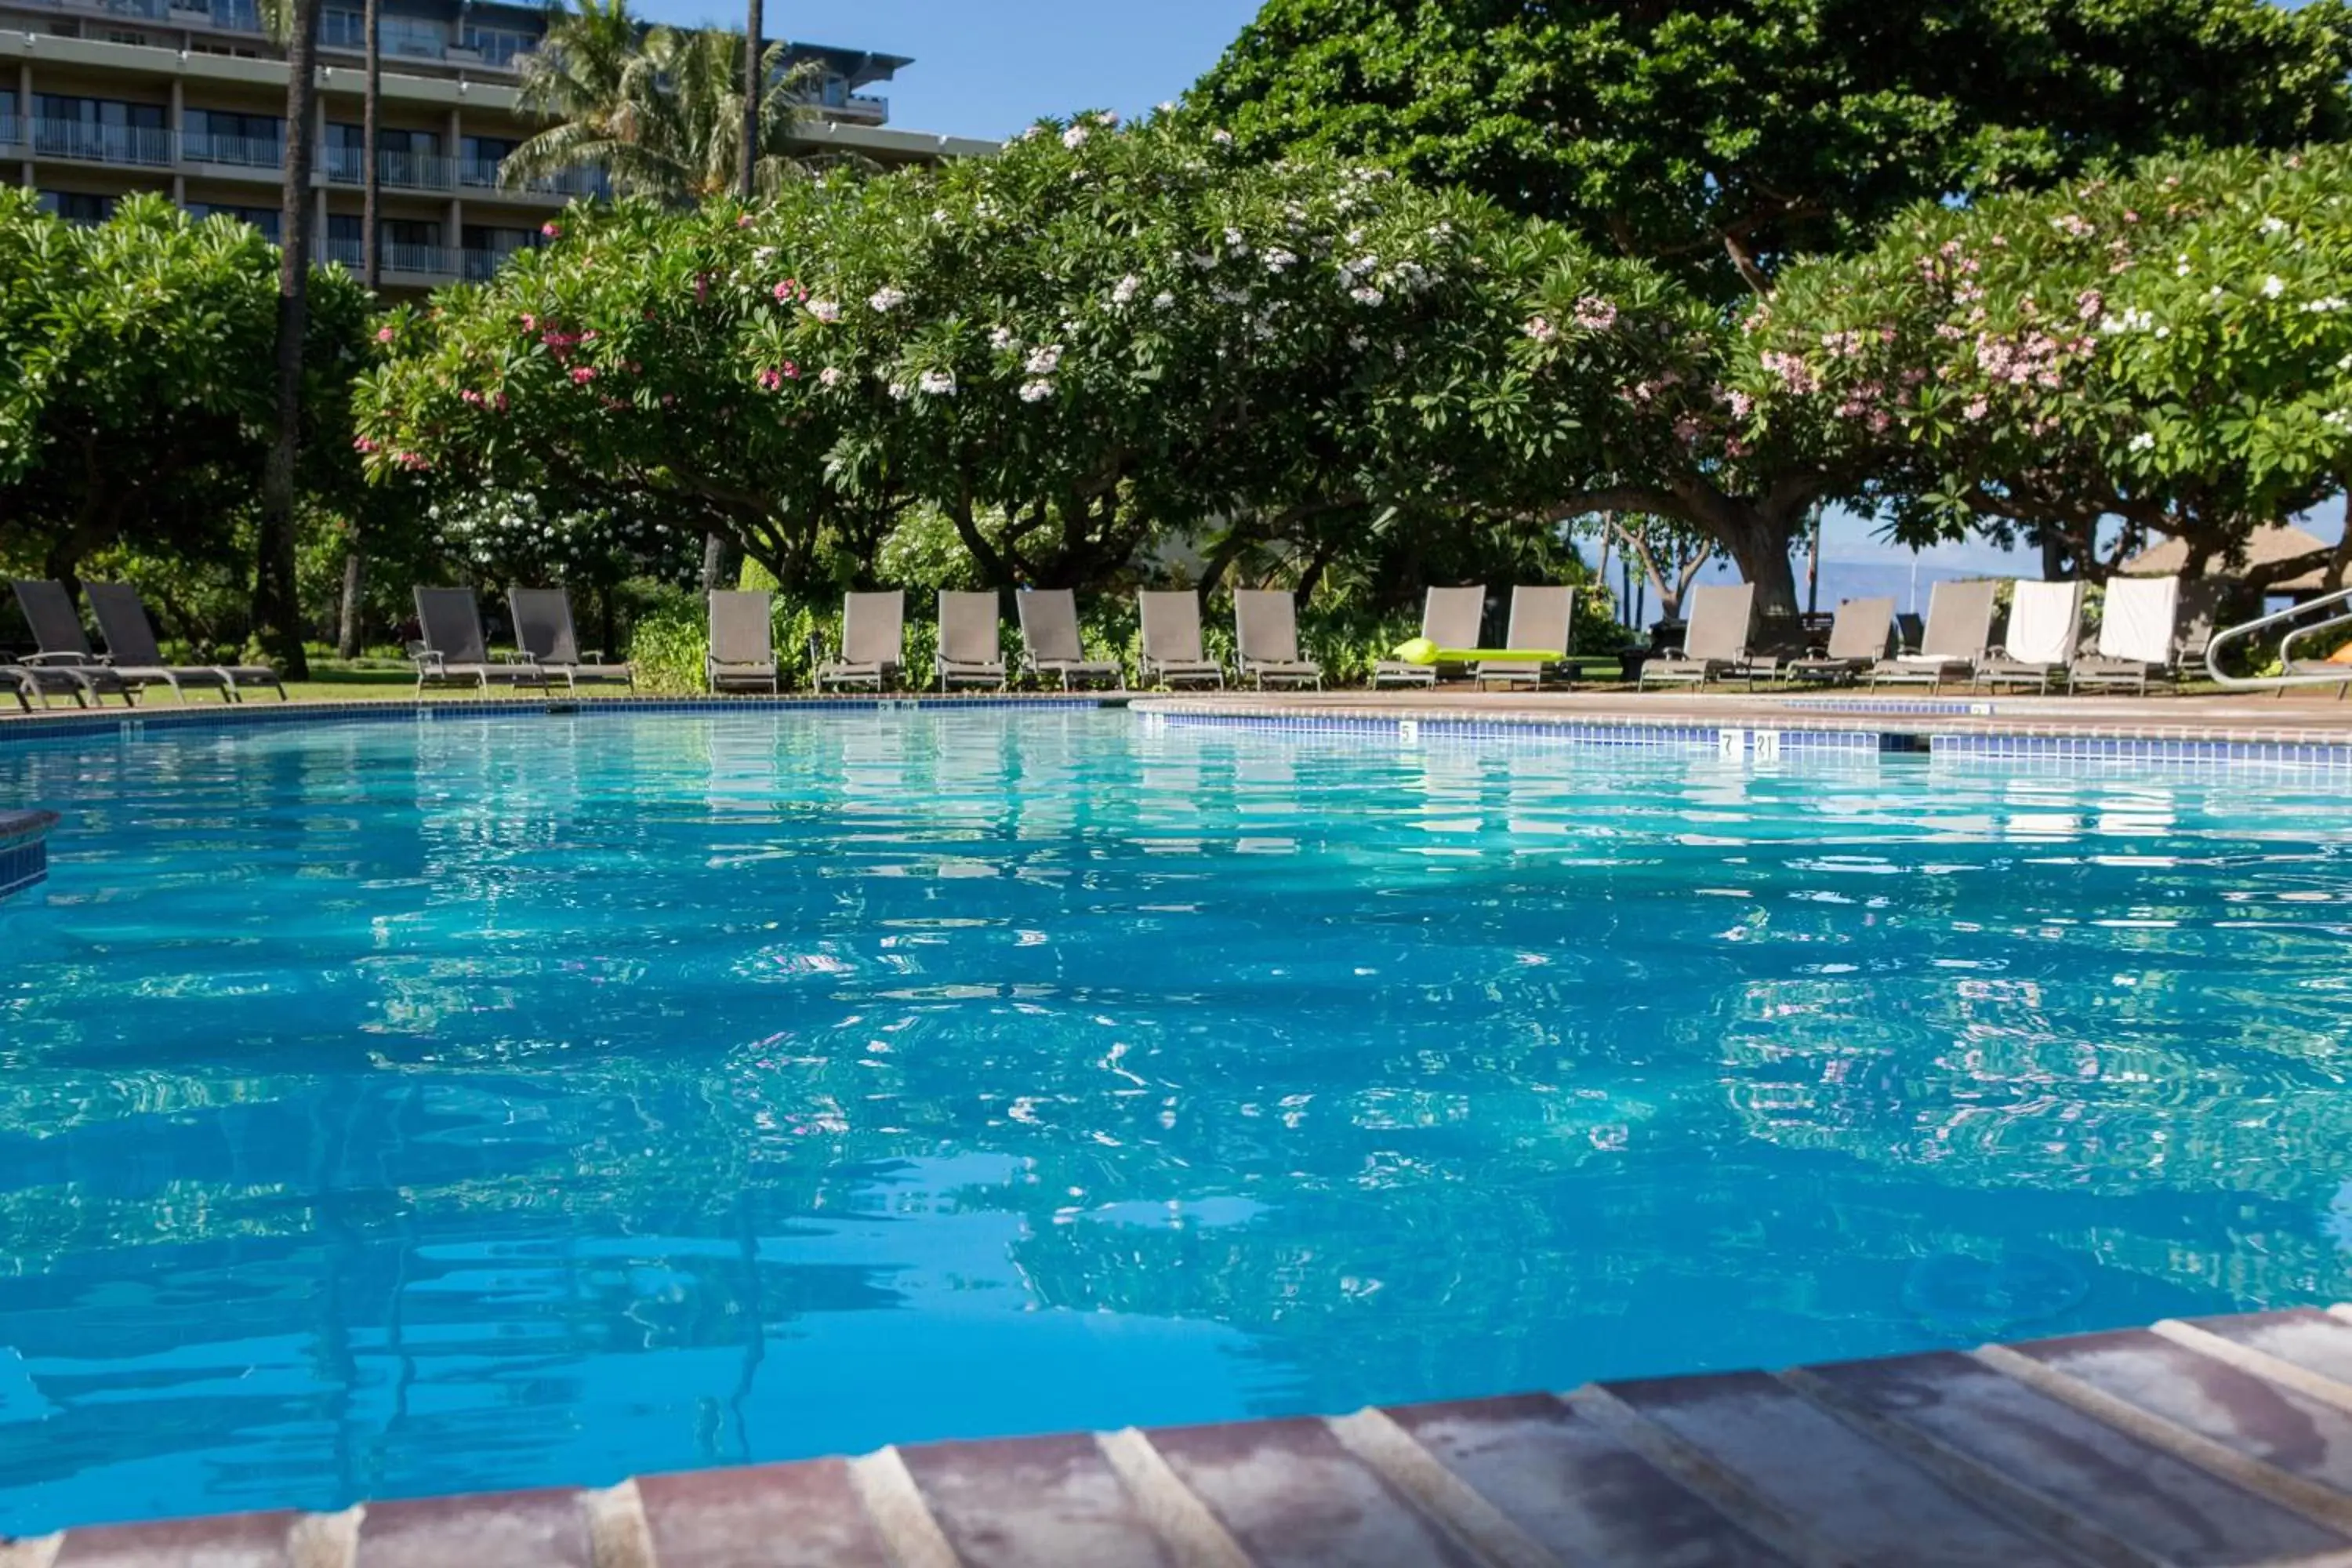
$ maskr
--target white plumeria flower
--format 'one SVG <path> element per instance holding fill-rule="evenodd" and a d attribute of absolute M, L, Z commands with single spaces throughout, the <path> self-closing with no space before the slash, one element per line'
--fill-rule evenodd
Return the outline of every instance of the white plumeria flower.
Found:
<path fill-rule="evenodd" d="M 1219 129 L 1212 132 L 1212 141 L 1215 143 L 1221 145 L 1230 145 L 1234 140 L 1232 133 L 1227 130 Z"/>
<path fill-rule="evenodd" d="M 941 370 L 924 372 L 918 383 L 919 390 L 927 395 L 953 396 L 957 390 L 957 380 L 951 373 Z"/>
<path fill-rule="evenodd" d="M 818 299 L 808 301 L 806 308 L 809 314 L 821 322 L 831 324 L 836 322 L 841 319 L 842 310 L 838 302 L 826 299 Z"/>
<path fill-rule="evenodd" d="M 908 296 L 904 291 L 894 287 L 886 285 L 868 298 L 867 304 L 877 313 L 888 313 L 906 302 Z"/>
<path fill-rule="evenodd" d="M 2269 275 L 2260 289 L 2264 298 L 2276 299 L 2283 295 L 2286 288 L 2285 279 L 2276 275 Z"/>
<path fill-rule="evenodd" d="M 1174 293 L 1163 290 L 1154 298 L 1153 304 L 1156 309 L 1165 310 L 1172 308 L 1176 301 Z"/>
<path fill-rule="evenodd" d="M 1129 274 L 1123 277 L 1114 287 L 1111 296 L 1114 304 L 1124 306 L 1131 302 L 1142 287 L 1141 279 L 1137 275 Z"/>
<path fill-rule="evenodd" d="M 2127 444 L 2130 450 L 2136 452 L 2145 452 L 2153 449 L 2156 445 L 2156 437 L 2151 432 L 2142 431 L 2133 437 Z"/>
<path fill-rule="evenodd" d="M 1073 125 L 1063 133 L 1061 140 L 1066 149 L 1075 151 L 1082 147 L 1088 140 L 1091 132 L 1083 125 Z"/>
<path fill-rule="evenodd" d="M 2266 216 L 2261 222 L 2260 226 L 2263 233 L 2270 235 L 2276 235 L 2285 232 L 2289 226 L 2285 221 L 2274 216 Z"/>
<path fill-rule="evenodd" d="M 1350 291 L 1350 298 L 1360 304 L 1375 308 L 1384 303 L 1385 296 L 1379 289 L 1369 287 L 1360 287 Z"/>
<path fill-rule="evenodd" d="M 1043 401 L 1054 395 L 1055 387 L 1051 380 L 1034 379 L 1024 383 L 1020 389 L 1019 397 L 1025 403 L 1033 405 Z"/>
<path fill-rule="evenodd" d="M 819 374 L 818 381 L 823 387 L 829 389 L 836 388 L 845 379 L 844 374 L 838 367 L 827 367 Z"/>
<path fill-rule="evenodd" d="M 1008 327 L 999 326 L 992 331 L 989 340 L 992 349 L 1000 353 L 1013 351 L 1017 347 L 1018 340 L 1013 331 Z"/>
<path fill-rule="evenodd" d="M 1040 346 L 1029 355 L 1024 367 L 1027 375 L 1040 378 L 1051 376 L 1058 368 L 1064 352 L 1061 344 Z"/>
<path fill-rule="evenodd" d="M 1269 271 L 1278 274 L 1286 271 L 1298 261 L 1297 256 L 1286 249 L 1277 248 L 1265 253 L 1264 259 Z"/>

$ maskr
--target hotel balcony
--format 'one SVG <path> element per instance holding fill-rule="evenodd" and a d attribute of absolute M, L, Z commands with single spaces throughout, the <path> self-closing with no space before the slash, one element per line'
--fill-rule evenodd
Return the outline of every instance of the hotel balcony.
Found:
<path fill-rule="evenodd" d="M 37 118 L 30 121 L 30 148 L 36 156 L 139 167 L 168 169 L 177 162 L 176 136 L 168 130 Z"/>
<path fill-rule="evenodd" d="M 384 278 L 416 284 L 448 282 L 458 276 L 460 251 L 443 247 L 382 243 L 379 247 L 379 258 Z M 324 259 L 335 262 L 355 276 L 362 269 L 362 246 L 359 240 L 328 239 L 320 247 Z"/>
<path fill-rule="evenodd" d="M 182 136 L 182 157 L 186 163 L 274 172 L 282 170 L 284 162 L 283 142 L 274 139 L 253 139 L 202 133 L 186 133 Z"/>

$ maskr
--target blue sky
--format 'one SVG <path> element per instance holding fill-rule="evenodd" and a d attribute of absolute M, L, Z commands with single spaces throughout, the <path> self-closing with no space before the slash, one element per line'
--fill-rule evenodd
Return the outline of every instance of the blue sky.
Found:
<path fill-rule="evenodd" d="M 895 82 L 874 89 L 891 98 L 893 123 L 909 129 L 1001 139 L 1043 115 L 1106 107 L 1131 116 L 1180 93 L 1211 65 L 1259 7 L 1251 0 L 765 0 L 766 29 L 770 35 L 912 57 L 918 61 Z M 694 0 L 638 0 L 640 13 L 655 20 L 742 26 L 744 9 Z"/>
<path fill-rule="evenodd" d="M 1104 107 L 1132 116 L 1178 94 L 1208 68 L 1258 8 L 1258 0 L 765 0 L 766 28 L 772 35 L 909 56 L 917 61 L 894 82 L 876 89 L 891 99 L 893 123 L 906 129 L 1001 139 L 1044 115 Z M 1825 555 L 1846 561 L 1909 561 L 1911 552 L 1878 542 L 1861 520 L 1836 515 L 1825 526 Z M 641 14 L 657 21 L 741 26 L 743 8 L 695 0 L 637 0 Z M 1939 564 L 1996 571 L 2019 564 L 1983 546 L 1960 546 L 1932 552 Z M 2340 502 L 2310 524 L 2331 540 L 2343 524 Z"/>

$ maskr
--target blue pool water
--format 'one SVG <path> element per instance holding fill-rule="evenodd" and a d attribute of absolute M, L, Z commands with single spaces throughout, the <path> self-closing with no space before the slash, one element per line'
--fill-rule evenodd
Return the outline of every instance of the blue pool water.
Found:
<path fill-rule="evenodd" d="M 0 750 L 0 796 L 63 811 L 51 881 L 0 908 L 0 1531 L 115 1518 L 559 1482 L 946 1436 L 1213 1419 L 1575 1384 L 1590 1378 L 1870 1354 L 2352 1295 L 2352 1095 L 2346 1090 L 2352 815 L 2341 787 L 2273 776 L 2010 775 L 1905 758 L 1760 769 L 1704 756 L 1143 728 L 1129 715 L 1064 713 L 446 719 Z"/>

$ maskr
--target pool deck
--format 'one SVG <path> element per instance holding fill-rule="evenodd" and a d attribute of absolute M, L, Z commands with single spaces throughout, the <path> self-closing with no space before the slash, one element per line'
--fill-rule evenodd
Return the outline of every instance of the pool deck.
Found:
<path fill-rule="evenodd" d="M 2160 1323 L 2152 1328 L 1767 1373 L 1596 1384 L 1569 1393 L 1362 1411 L 1338 1417 L 887 1448 L 859 1458 L 637 1478 L 614 1486 L 383 1502 L 328 1515 L 278 1512 L 73 1531 L 0 1545 L 0 1568 L 1518 1568 L 1721 1564 L 2345 1564 L 2352 1562 L 2352 1307 Z"/>

